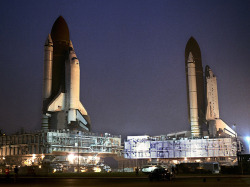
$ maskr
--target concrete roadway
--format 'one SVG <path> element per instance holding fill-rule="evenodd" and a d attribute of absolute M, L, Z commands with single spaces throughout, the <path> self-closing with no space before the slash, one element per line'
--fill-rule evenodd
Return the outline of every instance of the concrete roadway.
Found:
<path fill-rule="evenodd" d="M 94 187 L 98 186 L 107 187 L 146 187 L 150 186 L 150 187 L 154 186 L 181 187 L 186 187 L 190 186 L 195 187 L 224 187 L 222 186 L 229 187 L 245 187 L 250 186 L 250 176 L 236 176 L 232 175 L 227 177 L 223 176 L 217 176 L 213 177 L 209 176 L 205 177 L 206 176 L 198 176 L 194 177 L 192 176 L 178 177 L 171 181 L 156 181 L 150 182 L 147 178 L 143 177 L 133 178 L 101 178 L 95 177 L 97 178 L 25 178 L 18 178 L 15 183 L 13 178 L 7 180 L 3 178 L 0 179 L 0 187 L 18 186 L 23 187 L 83 187 Z"/>

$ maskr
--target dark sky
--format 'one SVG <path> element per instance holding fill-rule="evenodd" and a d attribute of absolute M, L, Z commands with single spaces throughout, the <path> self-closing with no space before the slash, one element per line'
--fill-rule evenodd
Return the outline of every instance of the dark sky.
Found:
<path fill-rule="evenodd" d="M 41 122 L 43 72 L 43 48 L 45 40 L 59 14 L 63 16 L 68 24 L 72 41 L 81 66 L 81 100 L 90 115 L 94 132 L 109 132 L 113 134 L 130 135 L 139 135 L 143 134 L 156 135 L 186 130 L 190 129 L 187 114 L 186 79 L 185 74 L 184 52 L 187 41 L 192 35 L 200 45 L 202 55 L 203 67 L 209 65 L 217 77 L 220 113 L 220 117 L 229 125 L 237 124 L 237 131 L 243 135 L 250 135 L 250 1 L 246 0 L 237 1 L 223 0 L 196 1 L 162 0 L 93 0 L 85 1 L 45 0 L 41 1 L 13 0 L 11 1 L 0 1 L 0 79 L 1 83 L 0 96 L 0 128 L 7 133 L 13 133 L 23 128 L 31 131 L 40 129 Z"/>

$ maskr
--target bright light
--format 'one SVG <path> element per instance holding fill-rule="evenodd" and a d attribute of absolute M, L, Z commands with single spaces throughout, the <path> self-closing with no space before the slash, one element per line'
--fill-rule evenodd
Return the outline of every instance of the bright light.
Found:
<path fill-rule="evenodd" d="M 80 171 L 82 172 L 86 172 L 87 171 L 85 167 L 83 168 L 81 168 Z"/>
<path fill-rule="evenodd" d="M 74 163 L 73 162 L 76 156 L 73 154 L 69 154 L 67 157 L 67 158 L 70 163 Z"/>
<path fill-rule="evenodd" d="M 5 160 L 5 157 L 3 157 L 3 160 Z"/>
<path fill-rule="evenodd" d="M 28 159 L 24 161 L 24 165 L 29 166 L 33 165 L 32 164 L 32 159 Z"/>
<path fill-rule="evenodd" d="M 41 158 L 44 159 L 45 156 L 42 154 Z"/>
<path fill-rule="evenodd" d="M 185 156 L 184 161 L 187 161 L 187 157 L 186 158 Z"/>
<path fill-rule="evenodd" d="M 100 157 L 95 157 L 96 162 L 97 164 L 100 160 Z"/>
<path fill-rule="evenodd" d="M 249 150 L 249 154 L 250 152 L 250 136 L 247 136 L 246 139 L 248 142 Z"/>
<path fill-rule="evenodd" d="M 94 172 L 101 172 L 101 168 L 97 167 L 95 167 L 93 168 Z"/>
<path fill-rule="evenodd" d="M 155 168 L 156 170 L 156 166 L 151 166 L 153 167 L 149 167 L 150 172 L 154 170 Z"/>
<path fill-rule="evenodd" d="M 142 172 L 151 172 L 155 169 L 157 168 L 154 166 L 146 166 L 142 168 Z"/>
<path fill-rule="evenodd" d="M 33 163 L 36 157 L 36 155 L 34 154 L 32 154 L 32 161 Z"/>
<path fill-rule="evenodd" d="M 174 165 L 175 164 L 178 164 L 178 161 L 177 160 L 173 160 Z"/>

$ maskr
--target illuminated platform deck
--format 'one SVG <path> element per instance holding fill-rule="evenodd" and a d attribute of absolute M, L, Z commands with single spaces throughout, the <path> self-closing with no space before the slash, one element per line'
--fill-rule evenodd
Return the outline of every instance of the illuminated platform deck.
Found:
<path fill-rule="evenodd" d="M 166 139 L 158 137 L 142 136 L 128 136 L 124 144 L 124 157 L 128 159 L 159 159 L 171 160 L 186 161 L 187 159 L 195 161 L 196 160 L 202 160 L 207 161 L 212 160 L 228 162 L 235 162 L 237 155 L 237 142 L 236 138 L 217 138 L 195 139 L 186 138 L 174 139 Z"/>

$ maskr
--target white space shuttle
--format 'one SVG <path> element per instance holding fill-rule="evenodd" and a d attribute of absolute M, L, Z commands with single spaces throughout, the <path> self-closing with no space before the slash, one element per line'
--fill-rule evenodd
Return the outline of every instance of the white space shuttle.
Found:
<path fill-rule="evenodd" d="M 79 60 L 78 60 L 71 41 L 69 39 L 69 32 L 67 24 L 64 19 L 60 16 L 55 22 L 52 28 L 51 34 L 49 34 L 45 43 L 44 52 L 44 65 L 43 110 L 43 118 L 42 129 L 66 129 L 86 131 L 90 131 L 90 119 L 88 115 L 86 110 L 80 101 L 80 69 Z"/>

